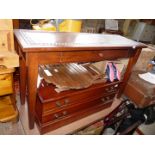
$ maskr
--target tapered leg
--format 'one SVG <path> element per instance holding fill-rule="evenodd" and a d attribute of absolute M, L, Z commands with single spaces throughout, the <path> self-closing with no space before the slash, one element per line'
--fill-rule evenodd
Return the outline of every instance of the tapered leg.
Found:
<path fill-rule="evenodd" d="M 38 65 L 37 56 L 35 56 L 35 54 L 28 53 L 27 56 L 27 62 L 28 70 L 27 68 L 28 74 L 27 73 L 28 77 L 27 80 L 28 90 L 27 88 L 28 92 L 28 108 L 29 124 L 29 128 L 32 129 L 34 128 L 35 114 L 36 97 L 37 91 L 37 85 L 38 69 Z"/>
<path fill-rule="evenodd" d="M 25 59 L 23 55 L 24 54 L 18 45 L 15 39 L 16 50 L 19 55 L 19 61 L 20 69 L 19 67 L 20 77 L 20 82 L 19 80 L 20 88 L 20 98 L 22 106 L 24 103 L 25 105 L 26 91 L 26 77 L 27 79 L 26 75 L 27 77 L 26 72 L 26 64 Z"/>
<path fill-rule="evenodd" d="M 21 104 L 25 104 L 26 92 L 26 77 L 27 79 L 26 74 L 26 65 L 24 60 L 22 60 L 24 59 L 20 57 L 20 61 L 19 59 L 20 65 L 20 96 Z"/>

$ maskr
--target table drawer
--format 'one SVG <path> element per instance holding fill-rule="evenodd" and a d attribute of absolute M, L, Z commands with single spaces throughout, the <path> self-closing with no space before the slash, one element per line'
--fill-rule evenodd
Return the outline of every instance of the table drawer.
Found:
<path fill-rule="evenodd" d="M 40 108 L 42 109 L 43 113 L 48 111 L 52 111 L 61 109 L 67 106 L 74 105 L 72 104 L 77 104 L 80 102 L 85 102 L 94 100 L 110 93 L 116 93 L 118 89 L 119 83 L 117 82 L 115 83 L 111 83 L 107 85 L 99 84 L 96 85 L 86 89 L 72 91 L 68 91 L 60 93 L 57 93 L 57 95 L 52 95 L 53 89 L 52 87 L 48 86 L 42 87 L 42 85 L 39 89 L 38 94 L 40 101 L 40 103 L 37 103 Z"/>
<path fill-rule="evenodd" d="M 89 62 L 105 60 L 112 60 L 120 58 L 125 58 L 129 57 L 129 51 L 126 49 L 119 50 L 115 49 L 111 50 L 97 51 L 77 51 L 71 52 L 73 51 L 69 52 L 63 52 L 61 58 L 61 62 Z"/>
<path fill-rule="evenodd" d="M 69 116 L 75 113 L 91 107 L 96 105 L 101 104 L 106 105 L 108 103 L 113 101 L 115 94 L 109 94 L 111 95 L 104 96 L 97 99 L 95 99 L 91 101 L 84 102 L 80 101 L 81 103 L 74 105 L 66 107 L 63 108 L 54 112 L 52 112 L 50 111 L 43 114 L 38 114 L 38 111 L 37 113 L 41 122 L 44 123 L 51 121 L 57 121 Z"/>
<path fill-rule="evenodd" d="M 12 73 L 8 74 L 1 74 L 0 77 L 0 96 L 9 94 L 13 93 L 13 86 L 12 81 L 13 83 L 13 77 Z"/>

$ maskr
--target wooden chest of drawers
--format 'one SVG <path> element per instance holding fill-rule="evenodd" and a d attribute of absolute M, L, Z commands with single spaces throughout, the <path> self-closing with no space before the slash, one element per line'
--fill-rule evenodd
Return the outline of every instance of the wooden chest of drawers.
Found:
<path fill-rule="evenodd" d="M 74 121 L 82 118 L 96 112 L 108 107 L 111 106 L 112 103 L 119 86 L 119 82 L 117 81 L 113 83 L 106 83 L 96 84 L 88 88 L 79 90 L 72 90 L 66 91 L 59 93 L 55 92 L 54 87 L 55 86 L 49 85 L 43 80 L 38 90 L 38 93 L 36 107 L 36 121 L 39 128 L 41 134 L 43 134 L 49 131 L 51 131 L 55 129 L 64 125 L 66 125 Z"/>

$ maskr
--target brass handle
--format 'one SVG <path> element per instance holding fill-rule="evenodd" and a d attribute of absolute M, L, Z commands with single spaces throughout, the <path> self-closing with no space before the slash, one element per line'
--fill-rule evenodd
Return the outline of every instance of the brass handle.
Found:
<path fill-rule="evenodd" d="M 104 56 L 103 53 L 99 53 L 99 56 L 102 57 Z"/>
<path fill-rule="evenodd" d="M 69 103 L 69 99 L 65 99 L 64 103 L 65 101 L 65 104 L 67 104 Z"/>
<path fill-rule="evenodd" d="M 101 101 L 104 102 L 105 100 L 105 98 L 101 98 Z"/>
<path fill-rule="evenodd" d="M 63 111 L 63 116 L 67 115 L 67 111 Z"/>
<path fill-rule="evenodd" d="M 104 89 L 108 92 L 109 90 L 109 88 Z"/>
<path fill-rule="evenodd" d="M 59 118 L 59 115 L 58 114 L 54 114 L 55 119 L 56 118 Z"/>
<path fill-rule="evenodd" d="M 108 100 L 111 98 L 108 96 L 105 98 Z"/>
<path fill-rule="evenodd" d="M 118 84 L 114 85 L 115 88 L 119 87 L 118 86 Z"/>
<path fill-rule="evenodd" d="M 62 106 L 60 101 L 57 101 L 56 104 L 59 108 L 60 107 Z"/>
<path fill-rule="evenodd" d="M 58 119 L 63 117 L 67 115 L 67 111 L 63 111 L 62 114 L 54 114 L 55 119 Z"/>

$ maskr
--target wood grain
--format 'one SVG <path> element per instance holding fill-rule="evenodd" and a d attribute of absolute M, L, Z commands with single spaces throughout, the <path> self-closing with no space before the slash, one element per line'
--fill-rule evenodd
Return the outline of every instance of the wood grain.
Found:
<path fill-rule="evenodd" d="M 58 88 L 54 89 L 58 92 L 60 92 L 64 90 L 75 89 L 79 89 L 86 88 L 92 85 L 95 81 L 96 80 L 100 77 L 101 77 L 101 74 L 93 72 L 93 74 L 88 70 L 83 66 L 79 64 L 73 63 L 68 63 L 70 64 L 54 65 L 40 65 L 39 74 L 44 78 L 46 82 L 54 84 Z M 51 75 L 47 75 L 46 72 L 47 70 L 50 74 Z"/>
<path fill-rule="evenodd" d="M 7 68 L 19 67 L 19 56 L 14 52 L 16 51 L 8 52 L 0 51 L 0 65 L 5 66 Z"/>

